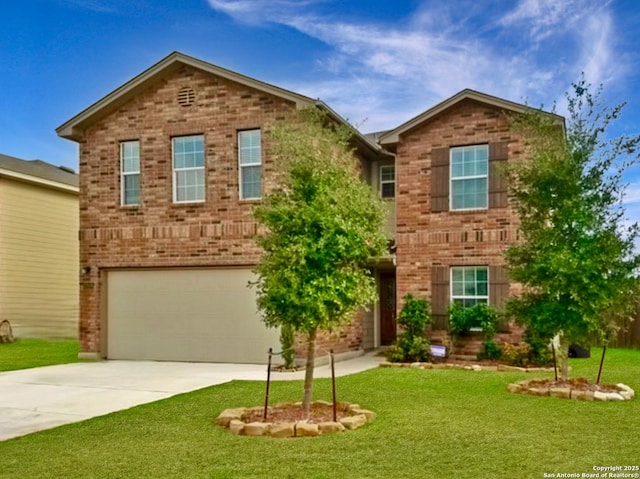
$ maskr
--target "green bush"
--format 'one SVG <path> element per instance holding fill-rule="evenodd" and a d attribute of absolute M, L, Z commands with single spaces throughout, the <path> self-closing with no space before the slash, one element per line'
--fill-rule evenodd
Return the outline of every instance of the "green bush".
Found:
<path fill-rule="evenodd" d="M 430 358 L 430 340 L 424 336 L 426 327 L 431 321 L 429 304 L 427 300 L 416 298 L 412 294 L 407 294 L 404 298 L 404 305 L 398 317 L 398 323 L 402 326 L 403 331 L 398 337 L 395 343 L 387 351 L 386 355 L 388 360 L 392 362 L 421 361 L 428 361 Z"/>
<path fill-rule="evenodd" d="M 393 362 L 405 362 L 405 353 L 403 349 L 396 344 L 392 344 L 394 345 L 389 346 L 385 352 L 385 355 L 388 361 Z"/>
<path fill-rule="evenodd" d="M 481 360 L 485 359 L 486 360 L 497 360 L 501 358 L 503 353 L 502 348 L 492 340 L 487 341 L 483 342 L 482 347 L 483 347 L 482 351 L 478 355 L 478 359 Z"/>
<path fill-rule="evenodd" d="M 531 351 L 531 347 L 527 343 L 509 344 L 508 343 L 503 346 L 502 353 L 502 360 L 507 364 L 513 366 L 522 367 L 528 364 Z"/>
<path fill-rule="evenodd" d="M 530 327 L 528 327 L 524 334 L 523 340 L 530 346 L 529 361 L 533 364 L 545 366 L 553 363 L 553 359 L 550 347 L 551 336 L 543 334 Z"/>
<path fill-rule="evenodd" d="M 492 340 L 495 336 L 498 324 L 499 318 L 498 312 L 491 306 L 484 303 L 479 303 L 469 308 L 457 303 L 452 303 L 449 309 L 449 321 L 450 333 L 454 336 L 463 336 L 469 333 L 472 328 L 481 328 L 487 341 Z"/>
<path fill-rule="evenodd" d="M 420 337 L 424 336 L 426 326 L 431 322 L 430 311 L 430 307 L 428 301 L 424 299 L 415 298 L 412 294 L 408 293 L 404 298 L 404 304 L 399 316 L 398 317 L 398 323 L 403 327 L 405 332 L 411 337 L 420 336 Z"/>
<path fill-rule="evenodd" d="M 289 369 L 293 368 L 294 364 L 295 356 L 295 348 L 294 346 L 295 336 L 293 328 L 287 324 L 282 324 L 280 331 L 280 342 L 282 350 L 281 354 L 284 362 L 284 367 Z"/>

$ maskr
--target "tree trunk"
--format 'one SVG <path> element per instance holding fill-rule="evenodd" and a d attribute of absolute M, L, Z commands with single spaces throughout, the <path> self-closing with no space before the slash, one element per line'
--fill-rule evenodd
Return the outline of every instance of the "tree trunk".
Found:
<path fill-rule="evenodd" d="M 309 334 L 307 340 L 307 351 L 305 369 L 303 404 L 303 411 L 307 416 L 310 412 L 313 390 L 313 378 L 315 359 L 315 343 L 317 330 L 313 329 Z"/>
<path fill-rule="evenodd" d="M 560 363 L 561 375 L 561 379 L 564 381 L 568 380 L 569 372 L 568 360 L 569 356 L 569 351 L 570 341 L 565 334 L 561 332 L 559 335 L 559 345 L 558 352 Z"/>

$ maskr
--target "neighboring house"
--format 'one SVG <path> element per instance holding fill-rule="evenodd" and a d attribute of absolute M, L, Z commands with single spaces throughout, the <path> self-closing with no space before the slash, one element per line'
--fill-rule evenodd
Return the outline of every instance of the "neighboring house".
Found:
<path fill-rule="evenodd" d="M 28 161 L 0 154 L 0 319 L 10 320 L 15 337 L 48 338 L 78 338 L 78 270 L 79 264 L 78 241 L 78 175 L 63 167 L 57 167 L 39 160 Z"/>
<path fill-rule="evenodd" d="M 320 107 L 338 122 L 345 122 L 324 103 L 259 81 L 179 53 L 173 53 L 57 128 L 58 135 L 80 144 L 80 334 L 82 355 L 126 359 L 148 359 L 262 363 L 270 346 L 279 351 L 277 331 L 265 329 L 256 310 L 254 291 L 247 287 L 261 252 L 254 242 L 257 226 L 251 208 L 271 186 L 273 166 L 269 153 L 269 132 L 276 121 L 285 121 L 299 108 Z M 499 164 L 520 154 L 523 145 L 509 129 L 505 112 L 523 112 L 525 106 L 466 90 L 393 130 L 366 136 L 355 131 L 354 143 L 364 176 L 389 203 L 390 255 L 370 261 L 379 285 L 380 299 L 369 311 L 358 314 L 352 326 L 333 336 L 325 335 L 319 342 L 319 355 L 332 348 L 339 354 L 390 344 L 396 336 L 395 315 L 405 293 L 411 292 L 430 298 L 438 320 L 433 334 L 441 337 L 449 301 L 501 303 L 509 290 L 500 251 L 514 238 L 517 227 L 514 211 L 509 207 L 505 182 L 496 174 Z"/>

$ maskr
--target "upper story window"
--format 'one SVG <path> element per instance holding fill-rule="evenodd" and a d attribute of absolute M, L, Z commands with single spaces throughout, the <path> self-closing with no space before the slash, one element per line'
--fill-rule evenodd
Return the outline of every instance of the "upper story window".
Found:
<path fill-rule="evenodd" d="M 238 136 L 239 178 L 239 195 L 240 199 L 259 199 L 262 195 L 262 186 L 261 133 L 259 129 L 239 131 Z"/>
<path fill-rule="evenodd" d="M 472 267 L 453 267 L 450 269 L 451 279 L 451 302 L 460 304 L 465 307 L 469 307 L 479 303 L 488 303 L 489 299 L 489 280 L 488 267 L 484 266 L 476 266 Z"/>
<path fill-rule="evenodd" d="M 202 202 L 205 200 L 205 180 L 204 157 L 204 135 L 193 135 L 195 136 L 176 137 L 172 139 L 173 162 L 173 199 L 175 203 Z"/>
<path fill-rule="evenodd" d="M 382 198 L 395 198 L 395 165 L 381 165 L 380 168 L 380 194 Z"/>
<path fill-rule="evenodd" d="M 139 141 L 126 141 L 120 143 L 121 184 L 121 204 L 125 206 L 139 205 L 140 201 L 140 148 Z"/>
<path fill-rule="evenodd" d="M 473 146 L 457 147 L 450 149 L 450 176 L 451 180 L 450 197 L 450 210 L 463 210 L 484 209 L 488 208 L 488 164 L 489 150 L 488 145 L 477 145 Z"/>

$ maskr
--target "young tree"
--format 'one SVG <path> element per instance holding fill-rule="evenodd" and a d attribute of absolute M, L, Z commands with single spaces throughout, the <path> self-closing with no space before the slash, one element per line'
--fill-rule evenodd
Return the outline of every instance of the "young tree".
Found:
<path fill-rule="evenodd" d="M 525 158 L 509 167 L 510 188 L 520 219 L 520 241 L 507 249 L 506 258 L 511 278 L 523 284 L 523 293 L 508 302 L 509 310 L 527 326 L 543 336 L 560 336 L 559 357 L 563 380 L 568 378 L 568 348 L 570 344 L 595 337 L 606 340 L 616 326 L 615 318 L 630 314 L 638 291 L 637 267 L 640 259 L 634 249 L 634 242 L 638 236 L 637 224 L 626 228 L 622 202 L 625 186 L 621 177 L 626 168 L 638 159 L 637 148 L 640 136 L 607 139 L 607 128 L 619 117 L 624 104 L 611 108 L 599 104 L 600 89 L 595 95 L 590 92 L 590 86 L 583 80 L 573 85 L 572 94 L 567 94 L 569 115 L 566 133 L 556 117 L 537 110 L 532 110 L 514 122 L 515 128 L 524 135 L 527 146 Z"/>
<path fill-rule="evenodd" d="M 386 251 L 386 240 L 383 230 L 384 211 L 382 202 L 361 178 L 357 160 L 349 143 L 351 133 L 348 127 L 337 125 L 317 109 L 305 110 L 296 124 L 277 124 L 270 137 L 271 152 L 276 168 L 276 189 L 266 195 L 261 204 L 255 208 L 254 215 L 267 231 L 258 238 L 258 243 L 264 250 L 264 255 L 255 269 L 259 279 L 253 284 L 257 288 L 258 304 L 266 324 L 271 327 L 288 327 L 306 336 L 307 350 L 303 402 L 303 410 L 308 413 L 311 405 L 316 335 L 318 330 L 329 330 L 350 322 L 356 310 L 376 300 L 375 280 L 365 266 L 370 258 L 381 256 Z"/>

